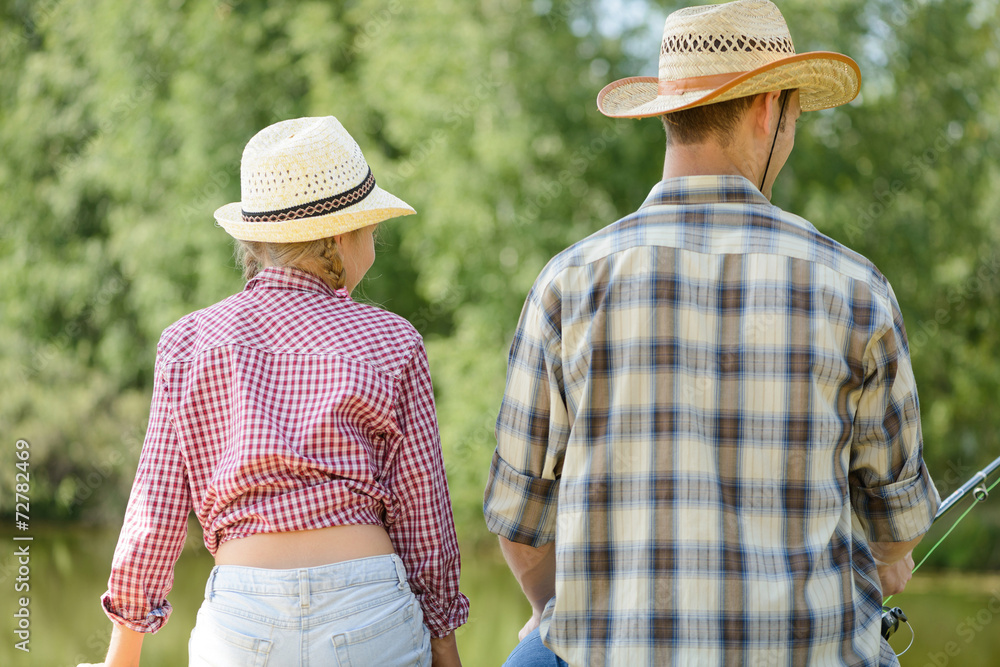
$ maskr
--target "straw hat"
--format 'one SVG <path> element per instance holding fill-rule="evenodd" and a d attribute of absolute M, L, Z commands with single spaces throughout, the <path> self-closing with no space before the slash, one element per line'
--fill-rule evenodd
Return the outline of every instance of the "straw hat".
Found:
<path fill-rule="evenodd" d="M 241 201 L 228 204 L 215 211 L 215 219 L 231 235 L 240 240 L 286 243 L 316 240 L 344 233 L 391 218 L 416 213 L 412 207 L 377 186 L 371 171 L 358 145 L 336 118 L 329 116 L 296 119 L 278 122 L 258 132 L 247 144 L 241 160 Z"/>
<path fill-rule="evenodd" d="M 844 105 L 858 95 L 861 71 L 851 58 L 835 52 L 812 52 L 796 54 L 786 23 L 778 8 L 768 0 L 738 0 L 724 4 L 686 8 L 670 14 L 665 23 L 659 58 L 659 77 L 631 77 L 612 82 L 599 93 L 597 103 L 599 110 L 609 117 L 642 118 L 770 91 L 799 89 L 802 112 Z"/>

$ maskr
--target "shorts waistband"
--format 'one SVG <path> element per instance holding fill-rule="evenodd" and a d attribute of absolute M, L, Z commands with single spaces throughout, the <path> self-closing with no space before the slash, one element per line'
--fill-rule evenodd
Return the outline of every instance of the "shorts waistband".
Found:
<path fill-rule="evenodd" d="M 289 569 L 272 569 L 230 565 L 218 565 L 213 567 L 206 584 L 205 597 L 210 600 L 214 592 L 223 590 L 262 595 L 296 595 L 307 601 L 310 595 L 355 586 L 361 584 L 394 581 L 402 591 L 409 588 L 404 564 L 397 554 L 390 554 L 351 560 L 317 567 Z"/>

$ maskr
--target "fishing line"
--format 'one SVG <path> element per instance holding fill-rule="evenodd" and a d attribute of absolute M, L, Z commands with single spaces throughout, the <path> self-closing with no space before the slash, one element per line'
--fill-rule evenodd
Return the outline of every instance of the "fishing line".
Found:
<path fill-rule="evenodd" d="M 974 491 L 974 501 L 963 513 L 948 530 L 932 547 L 916 566 L 914 567 L 913 572 L 916 572 L 919 567 L 925 562 L 934 551 L 955 528 L 969 513 L 975 507 L 986 499 L 988 495 L 1000 482 L 1000 477 L 989 486 L 985 490 L 981 498 L 978 492 L 981 488 Z"/>
<path fill-rule="evenodd" d="M 1000 482 L 1000 477 L 984 490 L 986 492 L 981 495 L 976 491 L 981 491 L 982 486 L 974 491 L 974 500 L 952 525 L 948 530 L 931 548 L 923 557 L 917 565 L 913 568 L 912 572 L 915 573 L 938 547 L 953 531 L 959 524 L 977 505 L 985 500 L 988 495 Z M 883 601 L 884 606 L 895 596 L 890 596 Z"/>
<path fill-rule="evenodd" d="M 906 624 L 911 633 L 911 638 L 906 648 L 895 656 L 899 657 L 906 653 L 912 646 L 914 642 L 915 638 L 915 632 L 911 624 L 907 620 Z"/>
<path fill-rule="evenodd" d="M 935 522 L 967 493 L 970 487 L 981 481 L 982 485 L 972 488 L 973 501 L 959 517 L 913 568 L 912 573 L 916 572 L 941 544 L 974 508 L 989 497 L 989 493 L 1000 483 L 1000 477 L 986 488 L 985 483 L 989 475 L 1000 466 L 1000 457 L 989 466 L 981 471 L 945 501 L 935 517 Z M 909 627 L 911 634 L 910 642 L 904 650 L 895 656 L 899 657 L 911 648 L 915 638 L 915 633 L 905 614 L 899 607 L 891 608 L 886 604 L 895 596 L 889 596 L 883 601 L 882 612 L 882 637 L 887 640 L 898 627 L 901 620 Z"/>

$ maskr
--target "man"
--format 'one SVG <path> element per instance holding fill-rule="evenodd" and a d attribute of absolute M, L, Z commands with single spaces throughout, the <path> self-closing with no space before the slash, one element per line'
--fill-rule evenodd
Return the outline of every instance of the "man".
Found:
<path fill-rule="evenodd" d="M 677 11 L 666 20 L 657 78 L 629 78 L 611 84 L 598 95 L 599 110 L 610 117 L 662 117 L 668 134 L 663 176 L 639 210 L 562 252 L 544 269 L 528 295 L 510 353 L 506 391 L 497 424 L 497 445 L 485 498 L 486 519 L 534 611 L 508 664 L 637 665 L 898 665 L 880 634 L 881 596 L 902 590 L 912 571 L 911 549 L 930 526 L 939 499 L 923 464 L 918 404 L 902 318 L 889 283 L 869 261 L 818 232 L 811 224 L 768 203 L 775 178 L 791 152 L 799 113 L 847 103 L 857 95 L 860 74 L 850 57 L 824 52 L 796 54 L 781 12 L 766 0 L 743 0 Z"/>

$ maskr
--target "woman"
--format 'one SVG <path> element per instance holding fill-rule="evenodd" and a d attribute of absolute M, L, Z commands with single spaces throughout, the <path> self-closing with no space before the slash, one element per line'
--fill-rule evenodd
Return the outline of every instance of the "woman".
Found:
<path fill-rule="evenodd" d="M 248 142 L 241 164 L 241 201 L 216 210 L 216 221 L 234 237 L 248 283 L 243 292 L 180 320 L 165 331 L 158 346 L 150 421 L 103 605 L 115 625 L 106 665 L 137 665 L 143 636 L 165 624 L 174 563 L 184 545 L 188 512 L 195 511 L 215 563 L 189 644 L 190 665 L 429 665 L 460 664 L 453 631 L 468 618 L 468 599 L 458 591 L 460 562 L 441 454 L 426 355 L 418 332 L 402 318 L 352 301 L 349 296 L 374 261 L 373 230 L 381 220 L 414 213 L 411 207 L 378 187 L 357 144 L 334 117 L 285 120 L 262 130 Z"/>

